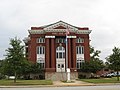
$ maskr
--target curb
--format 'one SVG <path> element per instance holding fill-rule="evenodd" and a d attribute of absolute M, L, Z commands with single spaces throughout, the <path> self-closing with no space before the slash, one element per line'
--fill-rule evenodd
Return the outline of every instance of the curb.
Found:
<path fill-rule="evenodd" d="M 86 86 L 103 86 L 116 85 L 120 85 L 120 83 L 104 83 L 100 84 L 73 84 L 75 85 L 70 84 L 66 84 L 62 85 L 63 84 L 59 85 L 34 85 L 20 86 L 0 86 L 0 88 L 34 88 L 47 87 L 73 87 Z"/>
<path fill-rule="evenodd" d="M 97 86 L 93 84 L 94 85 L 89 84 L 85 85 L 87 84 L 76 85 L 78 84 L 74 85 L 70 85 L 68 84 L 66 85 L 32 85 L 28 86 L 30 85 L 26 86 L 0 86 L 0 88 L 34 88 L 47 87 L 72 87 L 85 86 Z"/>

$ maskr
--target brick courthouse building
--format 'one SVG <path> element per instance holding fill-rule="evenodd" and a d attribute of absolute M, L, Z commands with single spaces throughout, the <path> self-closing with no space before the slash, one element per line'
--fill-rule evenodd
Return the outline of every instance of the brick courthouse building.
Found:
<path fill-rule="evenodd" d="M 89 35 L 91 31 L 89 28 L 83 28 L 74 26 L 62 21 L 58 21 L 58 22 L 52 24 L 39 27 L 31 27 L 31 30 L 28 30 L 29 34 L 29 36 L 28 37 L 24 39 L 24 41 L 26 45 L 26 55 L 28 59 L 29 60 L 35 63 L 40 63 L 41 66 L 44 70 L 45 68 L 45 79 L 51 79 L 53 80 L 60 79 L 58 80 L 65 79 L 66 73 L 66 68 L 70 68 L 71 75 L 71 79 L 74 79 L 78 77 L 78 75 L 77 70 L 81 68 L 82 62 L 91 60 L 90 59 L 89 42 Z M 66 39 L 67 37 L 67 41 Z M 66 52 L 67 50 L 67 54 Z"/>

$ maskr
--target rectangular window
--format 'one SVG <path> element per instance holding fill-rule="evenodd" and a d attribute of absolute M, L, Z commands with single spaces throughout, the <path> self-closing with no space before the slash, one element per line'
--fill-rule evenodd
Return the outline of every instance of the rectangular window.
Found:
<path fill-rule="evenodd" d="M 37 54 L 45 54 L 45 47 L 43 46 L 37 46 Z"/>
<path fill-rule="evenodd" d="M 84 54 L 84 46 L 77 46 L 76 49 L 76 53 L 79 54 Z"/>
<path fill-rule="evenodd" d="M 57 38 L 56 41 L 56 43 L 65 43 L 65 38 Z"/>
<path fill-rule="evenodd" d="M 79 37 L 79 38 L 76 39 L 76 43 L 84 43 L 84 39 Z"/>
<path fill-rule="evenodd" d="M 64 64 L 63 65 L 62 63 L 61 68 L 64 68 Z"/>
<path fill-rule="evenodd" d="M 62 52 L 59 52 L 59 58 L 62 58 Z"/>
<path fill-rule="evenodd" d="M 78 58 L 77 63 L 77 69 L 81 69 L 82 66 L 84 62 L 84 60 L 79 60 Z"/>
<path fill-rule="evenodd" d="M 37 38 L 37 43 L 45 43 L 45 38 L 41 37 L 39 38 Z"/>
<path fill-rule="evenodd" d="M 60 68 L 60 64 L 58 64 L 58 68 Z"/>
<path fill-rule="evenodd" d="M 36 61 L 39 63 L 40 68 L 45 68 L 45 64 L 44 60 L 40 60 Z"/>

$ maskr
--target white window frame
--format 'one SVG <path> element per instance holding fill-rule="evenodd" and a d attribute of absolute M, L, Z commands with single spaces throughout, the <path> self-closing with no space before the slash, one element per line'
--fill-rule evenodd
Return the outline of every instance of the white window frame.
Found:
<path fill-rule="evenodd" d="M 45 38 L 41 37 L 39 38 L 37 38 L 37 43 L 45 43 Z"/>
<path fill-rule="evenodd" d="M 65 58 L 65 48 L 61 46 L 59 46 L 58 48 L 57 46 L 56 53 L 56 58 L 59 59 Z"/>
<path fill-rule="evenodd" d="M 65 38 L 56 38 L 56 43 L 65 43 L 66 42 Z"/>
<path fill-rule="evenodd" d="M 43 60 L 40 60 L 36 61 L 40 64 L 40 68 L 45 68 L 45 61 Z"/>
<path fill-rule="evenodd" d="M 76 46 L 76 53 L 79 54 L 84 54 L 84 46 Z"/>
<path fill-rule="evenodd" d="M 37 54 L 45 54 L 45 46 L 37 46 L 37 50 L 36 48 L 37 51 Z"/>
<path fill-rule="evenodd" d="M 76 39 L 76 43 L 84 43 L 84 39 L 79 37 L 79 38 Z"/>
<path fill-rule="evenodd" d="M 82 60 L 77 59 L 77 64 L 76 62 L 77 66 L 76 64 L 77 69 L 81 69 L 82 65 L 82 64 L 86 61 Z"/>

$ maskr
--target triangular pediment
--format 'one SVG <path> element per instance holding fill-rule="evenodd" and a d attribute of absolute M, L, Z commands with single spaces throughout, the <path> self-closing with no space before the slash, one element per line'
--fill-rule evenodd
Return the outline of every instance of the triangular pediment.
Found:
<path fill-rule="evenodd" d="M 66 29 L 66 27 L 60 26 L 56 27 L 53 29 Z"/>
<path fill-rule="evenodd" d="M 44 27 L 44 31 L 45 30 L 58 29 L 70 29 L 68 30 L 72 29 L 71 30 L 75 29 L 73 30 L 78 30 L 78 28 L 69 24 L 62 21 L 60 21 L 55 23 L 45 26 L 47 27 Z"/>

